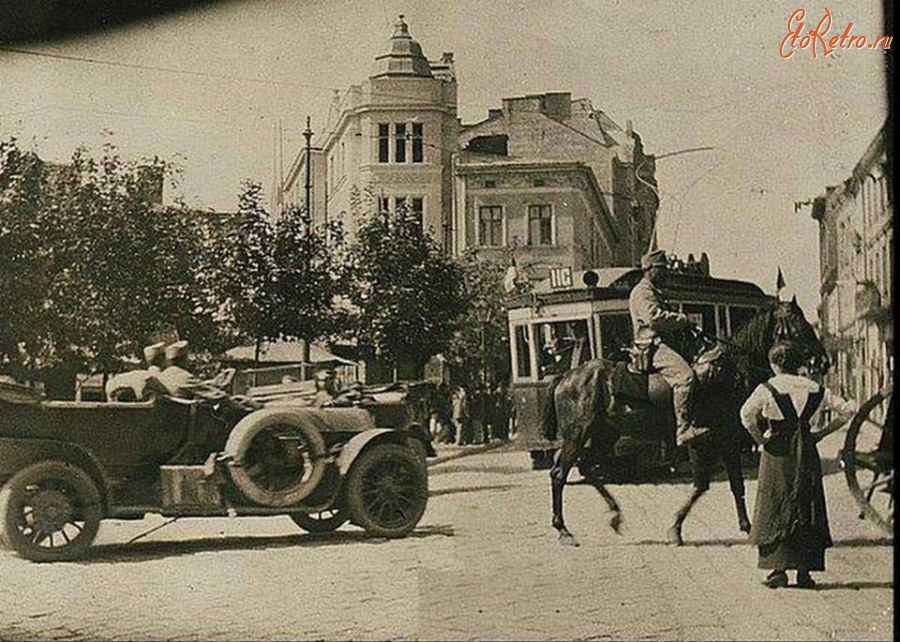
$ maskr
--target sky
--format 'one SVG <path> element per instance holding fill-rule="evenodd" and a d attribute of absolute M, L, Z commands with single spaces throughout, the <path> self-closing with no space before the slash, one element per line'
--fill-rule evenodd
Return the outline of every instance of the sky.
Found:
<path fill-rule="evenodd" d="M 479 121 L 505 97 L 560 90 L 588 100 L 623 126 L 631 119 L 648 153 L 660 155 L 701 146 L 715 149 L 659 159 L 656 172 L 661 196 L 658 227 L 660 247 L 680 255 L 709 253 L 713 276 L 753 281 L 772 294 L 778 265 L 784 270 L 788 295 L 795 294 L 812 321 L 818 301 L 818 230 L 807 206 L 796 213 L 794 203 L 806 201 L 847 178 L 886 118 L 883 51 L 840 47 L 829 56 L 798 48 L 788 60 L 780 55 L 792 13 L 806 9 L 804 34 L 817 25 L 828 7 L 833 22 L 827 36 L 840 35 L 852 22 L 851 35 L 866 35 L 870 43 L 882 33 L 881 0 L 828 0 L 827 5 L 778 0 L 728 4 L 717 0 L 323 0 L 233 0 L 101 32 L 0 50 L 0 140 L 14 137 L 47 160 L 64 161 L 81 145 L 97 154 L 109 142 L 127 159 L 159 156 L 180 166 L 178 186 L 166 192 L 202 209 L 235 210 L 243 180 L 259 181 L 270 194 L 281 157 L 286 168 L 299 150 L 307 115 L 317 136 L 322 136 L 331 96 L 369 77 L 375 56 L 388 51 L 393 22 L 402 13 L 429 60 L 451 51 L 455 54 L 460 116 L 465 124 Z"/>

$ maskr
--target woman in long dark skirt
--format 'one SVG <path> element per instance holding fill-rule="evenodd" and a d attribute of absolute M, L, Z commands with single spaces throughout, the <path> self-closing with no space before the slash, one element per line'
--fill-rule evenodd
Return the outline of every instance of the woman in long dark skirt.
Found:
<path fill-rule="evenodd" d="M 774 376 L 755 390 L 741 409 L 741 419 L 744 426 L 762 447 L 759 469 L 757 495 L 750 541 L 759 547 L 759 568 L 772 570 L 763 583 L 772 589 L 788 586 L 787 570 L 796 570 L 796 586 L 803 588 L 815 588 L 810 572 L 825 570 L 825 549 L 832 545 L 827 515 L 820 460 L 816 446 L 817 442 L 846 423 L 855 408 L 854 404 L 834 395 L 815 381 L 799 375 L 798 371 L 802 364 L 802 353 L 791 342 L 779 342 L 769 351 L 769 360 Z M 825 407 L 832 410 L 839 418 L 815 434 L 811 429 Z"/>

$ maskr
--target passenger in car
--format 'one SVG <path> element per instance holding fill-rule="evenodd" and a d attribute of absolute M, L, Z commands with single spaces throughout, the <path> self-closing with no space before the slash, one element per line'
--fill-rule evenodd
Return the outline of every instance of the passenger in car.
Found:
<path fill-rule="evenodd" d="M 137 369 L 111 376 L 106 385 L 107 401 L 143 401 L 155 394 L 166 394 L 167 390 L 160 380 L 161 368 L 165 358 L 165 343 L 157 343 L 144 348 L 143 353 L 146 364 L 146 369 Z"/>

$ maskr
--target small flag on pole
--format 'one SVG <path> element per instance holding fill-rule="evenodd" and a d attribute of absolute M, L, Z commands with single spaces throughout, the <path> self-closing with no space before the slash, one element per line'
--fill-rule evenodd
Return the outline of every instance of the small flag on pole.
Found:
<path fill-rule="evenodd" d="M 776 283 L 776 294 L 780 293 L 780 292 L 785 286 L 785 281 L 780 265 L 778 268 Z"/>

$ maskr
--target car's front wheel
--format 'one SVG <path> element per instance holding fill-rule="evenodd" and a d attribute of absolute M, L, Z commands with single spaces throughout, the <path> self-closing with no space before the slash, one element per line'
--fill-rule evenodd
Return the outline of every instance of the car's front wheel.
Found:
<path fill-rule="evenodd" d="M 408 447 L 396 444 L 377 444 L 363 451 L 348 472 L 345 490 L 345 502 L 352 521 L 374 536 L 394 538 L 404 536 L 415 528 L 425 511 L 428 495 L 427 470 L 419 455 Z"/>
<path fill-rule="evenodd" d="M 102 516 L 101 498 L 97 486 L 89 475 L 79 468 L 61 461 L 42 461 L 17 472 L 4 486 L 0 494 L 0 538 L 5 546 L 27 559 L 40 562 L 68 561 L 79 557 L 89 548 L 97 534 Z"/>

